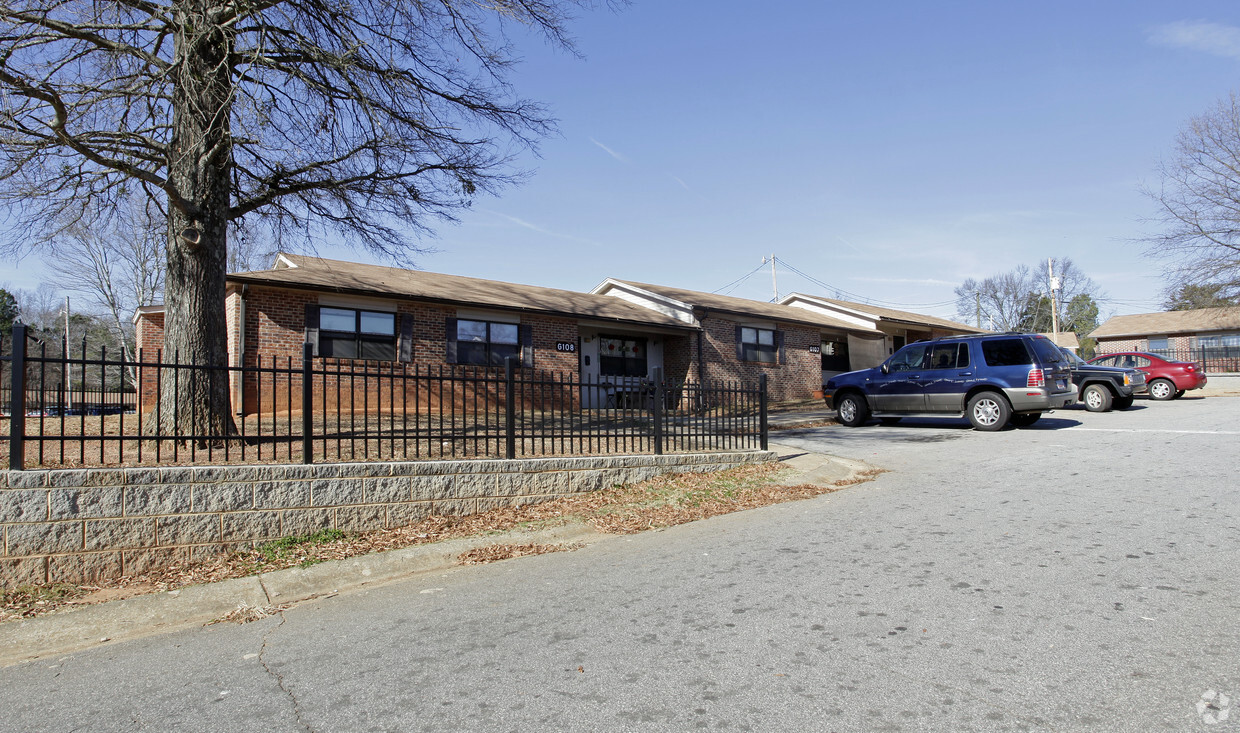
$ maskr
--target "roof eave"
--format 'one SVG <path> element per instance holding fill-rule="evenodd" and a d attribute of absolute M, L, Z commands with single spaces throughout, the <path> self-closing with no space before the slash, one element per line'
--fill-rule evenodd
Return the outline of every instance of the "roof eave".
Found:
<path fill-rule="evenodd" d="M 656 327 L 673 328 L 688 331 L 699 330 L 691 324 L 654 322 L 646 320 L 628 319 L 612 316 L 497 304 L 481 303 L 477 301 L 400 293 L 377 289 L 351 288 L 334 285 L 273 281 L 262 278 L 248 277 L 241 275 L 228 275 L 227 281 L 305 291 L 314 291 L 400 300 L 497 310 L 508 312 L 526 313 L 579 319 L 584 318 L 615 323 Z"/>

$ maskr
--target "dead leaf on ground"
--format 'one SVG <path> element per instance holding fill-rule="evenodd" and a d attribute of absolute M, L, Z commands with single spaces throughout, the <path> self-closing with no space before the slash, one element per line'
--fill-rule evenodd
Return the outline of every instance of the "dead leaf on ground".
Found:
<path fill-rule="evenodd" d="M 884 471 L 875 468 L 829 485 L 779 485 L 776 480 L 785 467 L 775 462 L 748 465 L 716 472 L 668 474 L 647 481 L 558 498 L 538 504 L 497 508 L 470 516 L 431 516 L 409 526 L 347 535 L 339 539 L 297 546 L 297 551 L 274 557 L 255 548 L 223 554 L 206 561 L 171 565 L 153 572 L 99 581 L 89 585 L 52 584 L 5 591 L 0 606 L 0 622 L 39 615 L 69 607 L 153 592 L 163 592 L 189 586 L 452 539 L 486 536 L 521 528 L 544 528 L 580 521 L 603 533 L 628 534 L 671 526 L 756 507 L 810 498 L 869 480 Z M 461 563 L 478 564 L 527 555 L 576 549 L 576 545 L 499 544 L 461 554 Z M 264 609 L 237 610 L 219 620 L 245 622 L 263 617 Z"/>

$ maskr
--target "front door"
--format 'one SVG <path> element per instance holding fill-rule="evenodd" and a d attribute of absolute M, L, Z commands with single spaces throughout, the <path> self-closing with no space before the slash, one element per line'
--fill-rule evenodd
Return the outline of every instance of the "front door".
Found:
<path fill-rule="evenodd" d="M 963 342 L 935 344 L 931 347 L 924 375 L 924 380 L 927 411 L 936 412 L 956 413 L 964 410 L 964 396 L 974 381 L 968 344 Z"/>
<path fill-rule="evenodd" d="M 902 412 L 920 412 L 925 410 L 925 402 L 923 382 L 925 370 L 924 365 L 927 348 L 926 344 L 912 344 L 897 352 L 886 363 L 886 373 L 881 372 L 873 379 L 872 392 L 875 410 L 881 412 L 885 411 Z"/>

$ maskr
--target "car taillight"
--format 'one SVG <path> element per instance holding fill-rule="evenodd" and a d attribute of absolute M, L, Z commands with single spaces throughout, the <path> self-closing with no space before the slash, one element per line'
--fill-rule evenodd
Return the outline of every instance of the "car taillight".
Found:
<path fill-rule="evenodd" d="M 1043 371 L 1037 368 L 1033 368 L 1028 374 L 1027 381 L 1027 388 L 1040 388 L 1045 386 L 1045 379 Z"/>

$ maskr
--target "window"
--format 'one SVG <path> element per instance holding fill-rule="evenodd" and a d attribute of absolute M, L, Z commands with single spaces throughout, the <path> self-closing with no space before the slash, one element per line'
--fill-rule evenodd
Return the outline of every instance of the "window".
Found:
<path fill-rule="evenodd" d="M 982 341 L 982 351 L 986 364 L 993 366 L 1007 366 L 1028 365 L 1033 363 L 1032 359 L 1026 348 L 1022 339 L 1002 339 Z M 1054 361 L 1059 361 L 1062 357 L 1057 357 Z"/>
<path fill-rule="evenodd" d="M 969 363 L 968 343 L 935 344 L 931 350 L 930 359 L 928 369 L 955 369 L 967 367 Z"/>
<path fill-rule="evenodd" d="M 1030 342 L 1034 352 L 1038 359 L 1043 365 L 1050 364 L 1055 364 L 1065 360 L 1063 353 L 1057 345 L 1049 339 L 1045 338 L 1033 338 Z"/>
<path fill-rule="evenodd" d="M 499 366 L 504 365 L 505 359 L 510 356 L 521 357 L 521 351 L 518 324 L 458 319 L 455 324 L 456 358 L 455 363 L 461 364 Z"/>
<path fill-rule="evenodd" d="M 648 373 L 647 350 L 647 340 L 643 338 L 620 336 L 609 336 L 599 335 L 599 367 L 601 376 L 645 377 Z"/>
<path fill-rule="evenodd" d="M 745 327 L 738 327 L 738 360 L 743 361 L 769 363 L 776 363 L 782 361 L 778 358 L 781 339 L 777 338 L 778 332 L 768 329 Z"/>
<path fill-rule="evenodd" d="M 1198 336 L 1197 339 L 1198 346 L 1206 348 L 1235 347 L 1240 346 L 1240 334 L 1214 334 L 1216 335 Z M 1152 338 L 1150 349 L 1154 351 L 1153 340 Z"/>
<path fill-rule="evenodd" d="M 397 358 L 396 313 L 324 306 L 318 308 L 318 355 L 326 357 L 375 360 L 393 360 Z"/>
<path fill-rule="evenodd" d="M 847 341 L 843 339 L 835 340 L 825 340 L 821 341 L 821 370 L 826 371 L 850 371 L 850 362 Z"/>
<path fill-rule="evenodd" d="M 1168 348 L 1168 338 L 1164 336 L 1165 337 L 1150 337 L 1148 340 L 1148 350 L 1154 352 L 1165 352 Z"/>
<path fill-rule="evenodd" d="M 891 357 L 888 363 L 888 373 L 892 373 L 917 370 L 921 369 L 926 355 L 926 346 L 922 344 L 913 344 L 902 349 Z"/>

